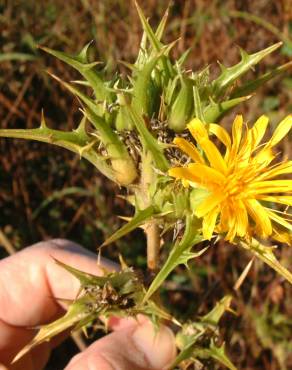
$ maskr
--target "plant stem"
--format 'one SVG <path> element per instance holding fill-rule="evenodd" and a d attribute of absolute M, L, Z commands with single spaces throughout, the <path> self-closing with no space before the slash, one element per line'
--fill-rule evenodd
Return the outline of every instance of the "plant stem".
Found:
<path fill-rule="evenodd" d="M 147 241 L 147 265 L 149 269 L 153 271 L 157 269 L 159 252 L 160 246 L 160 238 L 159 227 L 156 220 L 152 220 L 154 221 L 151 221 L 146 225 L 145 230 Z"/>
<path fill-rule="evenodd" d="M 160 244 L 160 235 L 158 221 L 154 219 L 150 219 L 149 221 L 145 223 L 144 230 L 146 235 L 147 245 L 147 266 L 149 270 L 153 271 L 157 269 L 158 263 Z M 150 152 L 145 152 L 142 157 L 142 168 L 140 188 L 140 193 L 142 200 L 142 207 L 146 208 L 153 203 L 152 202 L 150 191 L 151 186 L 153 186 L 156 181 L 156 175 L 153 169 L 153 160 L 152 156 Z"/>

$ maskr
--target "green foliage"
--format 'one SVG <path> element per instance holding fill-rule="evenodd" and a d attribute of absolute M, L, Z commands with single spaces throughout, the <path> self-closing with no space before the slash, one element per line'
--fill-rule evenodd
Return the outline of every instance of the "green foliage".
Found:
<path fill-rule="evenodd" d="M 291 272 L 284 267 L 277 259 L 274 254 L 273 249 L 274 251 L 275 247 L 266 246 L 262 244 L 258 241 L 254 239 L 249 244 L 244 242 L 240 242 L 240 246 L 254 254 L 255 256 L 264 262 L 286 279 L 291 285 L 292 283 L 292 276 Z"/>
<path fill-rule="evenodd" d="M 197 322 L 193 322 L 189 324 L 185 324 L 176 336 L 176 341 L 179 348 L 180 352 L 171 367 L 172 369 L 183 361 L 191 359 L 196 363 L 198 359 L 202 360 L 212 358 L 231 370 L 236 370 L 236 368 L 228 358 L 225 352 L 224 344 L 220 345 L 214 343 L 218 340 L 218 333 L 219 329 L 218 325 L 219 321 L 225 312 L 229 310 L 232 298 L 231 296 L 224 296 L 208 314 L 204 316 Z"/>
<path fill-rule="evenodd" d="M 80 290 L 78 295 L 74 301 L 64 302 L 69 304 L 68 311 L 64 316 L 49 324 L 41 327 L 38 333 L 29 344 L 22 349 L 13 360 L 15 362 L 33 348 L 38 345 L 50 339 L 67 329 L 76 330 L 82 328 L 86 329 L 87 325 L 94 322 L 101 316 L 108 317 L 112 315 L 117 316 L 135 316 L 140 313 L 148 316 L 152 319 L 159 318 L 172 320 L 171 316 L 153 302 L 149 301 L 142 303 L 144 292 L 144 288 L 142 283 L 134 271 L 130 268 L 126 267 L 118 272 L 111 272 L 104 276 L 100 277 L 87 273 L 81 271 L 56 260 L 56 263 L 65 269 L 79 280 L 80 284 Z"/>
<path fill-rule="evenodd" d="M 46 47 L 41 47 L 42 50 L 52 55 L 61 60 L 75 69 L 82 75 L 92 88 L 95 94 L 96 99 L 103 101 L 105 100 L 110 101 L 110 93 L 107 89 L 100 75 L 94 67 L 99 63 L 97 62 L 89 63 L 87 59 L 87 55 L 88 49 L 91 43 L 89 43 L 75 56 L 71 56 L 63 52 L 53 50 Z"/>
<path fill-rule="evenodd" d="M 239 84 L 239 79 L 255 66 L 264 58 L 281 46 L 281 42 L 250 55 L 240 49 L 241 61 L 235 65 L 228 67 L 221 65 L 221 73 L 212 81 L 208 67 L 196 73 L 185 68 L 188 50 L 176 61 L 169 56 L 176 42 L 165 45 L 162 40 L 168 14 L 168 10 L 154 32 L 138 4 L 135 3 L 143 30 L 143 34 L 135 64 L 123 63 L 131 70 L 128 76 L 114 74 L 109 80 L 99 62 L 89 60 L 90 42 L 75 56 L 45 47 L 41 49 L 77 70 L 85 80 L 78 81 L 79 87 L 53 76 L 59 82 L 79 100 L 83 117 L 77 129 L 69 132 L 48 128 L 43 118 L 39 128 L 22 130 L 16 129 L 0 129 L 0 137 L 20 138 L 50 143 L 67 149 L 88 160 L 106 177 L 127 189 L 126 199 L 135 207 L 134 215 L 129 222 L 105 240 L 102 247 L 114 242 L 139 227 L 144 228 L 148 239 L 156 240 L 155 248 L 159 251 L 161 234 L 175 228 L 172 247 L 164 263 L 147 290 L 132 269 L 127 269 L 101 277 L 92 276 L 58 262 L 81 282 L 81 293 L 70 305 L 66 315 L 52 324 L 44 326 L 32 342 L 20 352 L 19 357 L 38 344 L 47 340 L 66 329 L 83 327 L 94 321 L 101 315 L 135 315 L 142 313 L 150 316 L 153 322 L 163 318 L 178 323 L 151 299 L 178 265 L 188 266 L 188 262 L 202 255 L 210 246 L 193 251 L 193 247 L 203 241 L 201 221 L 194 216 L 196 207 L 207 194 L 199 189 L 191 190 L 178 186 L 166 175 L 169 168 L 178 161 L 171 143 L 175 134 L 186 135 L 186 125 L 192 118 L 197 117 L 207 124 L 218 121 L 233 108 L 246 101 L 264 83 L 285 72 L 291 67 L 291 62 L 275 68 L 256 79 Z M 225 311 L 229 309 L 232 297 L 224 297 L 212 311 L 197 321 L 184 325 L 177 335 L 178 346 L 181 351 L 172 367 L 185 360 L 194 361 L 212 358 L 230 369 L 235 370 L 234 366 L 226 356 L 224 346 L 218 344 L 218 322 Z M 271 249 L 253 240 L 250 244 L 241 243 L 242 247 L 255 255 L 292 283 L 291 273 L 278 262 Z M 10 55 L 10 59 L 31 59 L 24 55 Z M 149 236 L 149 230 L 155 234 Z"/>
<path fill-rule="evenodd" d="M 265 349 L 273 350 L 280 366 L 280 370 L 288 370 L 288 358 L 292 351 L 291 335 L 292 325 L 292 320 L 281 313 L 279 308 L 276 304 L 273 308 L 269 308 L 269 304 L 265 302 L 263 307 L 263 311 L 259 312 L 255 309 L 250 307 L 247 311 L 247 319 L 252 319 L 255 325 L 255 329 L 258 337 L 262 345 Z"/>
<path fill-rule="evenodd" d="M 175 244 L 170 252 L 169 256 L 164 264 L 156 276 L 149 288 L 144 298 L 145 301 L 150 298 L 166 279 L 168 276 L 178 265 L 183 264 L 187 266 L 188 261 L 191 259 L 196 258 L 203 254 L 208 248 L 204 248 L 197 252 L 191 252 L 192 247 L 202 241 L 202 237 L 198 230 L 199 225 L 198 220 L 194 217 L 189 215 L 186 219 L 186 225 L 185 229 L 184 234 L 181 240 L 177 240 Z"/>
<path fill-rule="evenodd" d="M 155 214 L 155 209 L 153 206 L 149 206 L 149 207 L 142 210 L 137 210 L 136 214 L 135 215 L 130 221 L 104 241 L 101 247 L 103 247 L 112 243 L 130 232 L 140 226 L 147 220 Z"/>

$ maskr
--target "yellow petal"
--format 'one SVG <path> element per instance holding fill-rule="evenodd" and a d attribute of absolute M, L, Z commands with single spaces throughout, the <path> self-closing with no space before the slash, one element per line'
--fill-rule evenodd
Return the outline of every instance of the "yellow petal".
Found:
<path fill-rule="evenodd" d="M 246 235 L 248 227 L 248 214 L 245 206 L 243 202 L 239 200 L 236 203 L 234 213 L 235 211 L 236 221 L 236 234 L 242 237 L 243 237 Z"/>
<path fill-rule="evenodd" d="M 208 138 L 208 132 L 205 126 L 198 118 L 194 118 L 187 126 L 188 130 L 189 130 L 196 141 L 199 142 L 203 138 Z"/>
<path fill-rule="evenodd" d="M 217 218 L 219 213 L 218 209 L 215 208 L 204 217 L 203 222 L 202 229 L 203 235 L 206 240 L 210 240 L 213 234 L 215 227 Z"/>
<path fill-rule="evenodd" d="M 258 162 L 256 163 L 261 163 L 267 166 L 275 157 L 271 149 L 280 141 L 287 135 L 292 126 L 292 115 L 290 115 L 280 122 L 271 138 L 260 152 L 254 157 L 254 161 Z"/>
<path fill-rule="evenodd" d="M 276 203 L 277 203 L 290 206 L 292 207 L 292 196 L 287 195 L 285 196 L 260 196 L 256 198 L 263 201 L 271 202 Z"/>
<path fill-rule="evenodd" d="M 242 131 L 243 119 L 242 115 L 237 115 L 233 123 L 232 128 L 232 152 L 235 151 L 233 152 L 237 153 L 240 143 L 242 135 Z"/>
<path fill-rule="evenodd" d="M 241 148 L 238 153 L 237 157 L 241 164 L 244 162 L 248 163 L 250 160 L 252 154 L 263 137 L 265 133 L 268 123 L 269 120 L 268 117 L 263 115 L 257 120 L 252 129 L 248 129 L 244 140 L 242 140 L 241 147 Z"/>
<path fill-rule="evenodd" d="M 228 231 L 225 237 L 225 239 L 231 242 L 233 241 L 236 235 L 237 228 L 236 227 L 236 219 L 235 215 L 234 215 L 230 217 L 228 221 Z"/>
<path fill-rule="evenodd" d="M 200 164 L 196 164 L 192 163 L 187 167 L 178 167 L 172 168 L 168 171 L 169 175 L 176 178 L 188 180 L 208 189 L 219 185 L 223 178 L 224 181 L 226 179 L 217 171 L 209 167 Z"/>
<path fill-rule="evenodd" d="M 266 211 L 270 218 L 271 219 L 284 227 L 291 231 L 292 231 L 292 226 L 291 222 L 289 222 L 282 217 L 278 215 L 274 212 L 269 209 L 266 208 Z"/>
<path fill-rule="evenodd" d="M 278 230 L 278 229 L 274 227 L 274 234 L 272 235 L 273 239 L 274 239 L 282 243 L 285 243 L 289 245 L 292 245 L 292 234 L 288 232 L 283 232 L 282 230 Z"/>
<path fill-rule="evenodd" d="M 188 168 L 182 167 L 175 167 L 168 170 L 169 177 L 170 176 L 180 179 L 192 181 L 196 182 L 198 181 L 198 177 L 193 174 Z"/>
<path fill-rule="evenodd" d="M 274 146 L 279 142 L 287 135 L 289 131 L 292 127 L 292 115 L 290 115 L 288 116 L 280 122 L 270 140 L 268 143 L 269 146 Z"/>
<path fill-rule="evenodd" d="M 190 182 L 188 180 L 182 179 L 182 183 L 185 188 L 188 188 L 190 186 Z"/>
<path fill-rule="evenodd" d="M 229 228 L 229 222 L 231 218 L 232 218 L 234 214 L 233 212 L 231 213 L 229 208 L 228 205 L 224 204 L 224 207 L 222 204 L 220 218 L 220 222 L 218 226 L 218 230 L 221 232 L 226 232 Z"/>
<path fill-rule="evenodd" d="M 215 169 L 223 173 L 223 174 L 227 173 L 227 165 L 225 161 L 220 152 L 216 146 L 211 140 L 207 139 L 203 140 L 200 144 L 206 155 L 209 161 L 211 166 Z"/>
<path fill-rule="evenodd" d="M 278 164 L 268 169 L 262 174 L 256 178 L 256 182 L 257 181 L 265 179 L 270 179 L 279 175 L 292 173 L 292 161 L 288 161 L 280 164 Z"/>
<path fill-rule="evenodd" d="M 193 144 L 182 138 L 175 138 L 173 142 L 176 145 L 184 152 L 194 161 L 203 164 L 205 164 L 205 162 L 203 158 L 196 147 Z"/>
<path fill-rule="evenodd" d="M 254 194 L 265 194 L 279 192 L 284 192 L 291 193 L 292 191 L 292 180 L 273 180 L 269 181 L 263 181 L 255 182 L 250 184 L 246 192 L 250 192 Z"/>
<path fill-rule="evenodd" d="M 262 116 L 258 118 L 258 119 L 255 123 L 252 129 L 249 130 L 250 136 L 251 134 L 253 148 L 255 148 L 260 142 L 264 136 L 265 133 L 268 125 L 269 119 L 267 116 L 263 115 Z"/>
<path fill-rule="evenodd" d="M 229 151 L 231 147 L 231 140 L 229 135 L 227 131 L 221 126 L 220 125 L 211 123 L 210 125 L 209 123 L 209 132 L 215 135 L 225 146 Z"/>
<path fill-rule="evenodd" d="M 218 193 L 213 193 L 211 194 L 205 199 L 203 201 L 196 209 L 195 211 L 195 215 L 200 218 L 204 216 L 215 208 L 219 208 L 217 206 L 224 200 L 226 196 L 222 193 L 216 192 Z"/>
<path fill-rule="evenodd" d="M 261 167 L 266 167 L 272 162 L 275 157 L 275 156 L 270 146 L 265 146 L 262 150 L 255 155 L 252 161 L 254 163 L 263 166 Z"/>
<path fill-rule="evenodd" d="M 208 166 L 195 163 L 190 163 L 188 166 L 189 169 L 199 177 L 200 177 L 200 184 L 203 184 L 208 185 L 209 182 L 219 185 L 222 185 L 226 180 L 225 176 L 221 173 L 215 169 Z"/>
<path fill-rule="evenodd" d="M 203 150 L 211 166 L 216 169 L 225 174 L 227 170 L 227 166 L 220 152 L 214 143 L 209 139 L 207 130 L 202 122 L 198 119 L 193 119 L 187 126 L 192 135 Z"/>
<path fill-rule="evenodd" d="M 266 210 L 257 200 L 253 199 L 246 199 L 244 202 L 245 205 L 249 214 L 256 224 L 256 226 L 260 229 L 264 237 L 271 235 L 272 233 L 272 226 L 268 212 Z"/>

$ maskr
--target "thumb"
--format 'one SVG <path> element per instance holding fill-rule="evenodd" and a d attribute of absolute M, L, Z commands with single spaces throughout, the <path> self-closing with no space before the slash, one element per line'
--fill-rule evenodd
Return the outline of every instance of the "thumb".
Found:
<path fill-rule="evenodd" d="M 157 332 L 149 320 L 140 324 L 136 324 L 108 335 L 94 343 L 83 352 L 75 356 L 64 370 L 150 370 L 154 369 L 158 370 L 167 369 L 175 357 L 176 352 L 174 336 L 171 330 L 162 324 Z"/>

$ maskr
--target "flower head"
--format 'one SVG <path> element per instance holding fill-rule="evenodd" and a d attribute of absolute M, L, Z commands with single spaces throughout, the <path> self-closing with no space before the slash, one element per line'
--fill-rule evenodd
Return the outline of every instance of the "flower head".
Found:
<path fill-rule="evenodd" d="M 209 124 L 209 131 L 199 119 L 194 119 L 189 123 L 188 128 L 201 150 L 188 141 L 182 138 L 175 138 L 174 143 L 194 161 L 185 167 L 178 167 L 169 169 L 169 175 L 182 180 L 184 185 L 205 189 L 205 195 L 195 209 L 195 215 L 203 219 L 202 226 L 203 234 L 206 239 L 210 239 L 214 231 L 226 234 L 226 239 L 231 241 L 237 236 L 246 238 L 255 233 L 264 238 L 279 234 L 278 225 L 292 232 L 291 216 L 286 212 L 281 212 L 272 207 L 273 203 L 277 203 L 288 206 L 292 206 L 292 180 L 286 179 L 276 179 L 277 175 L 292 174 L 292 161 L 285 160 L 276 164 L 271 164 L 277 155 L 272 150 L 288 133 L 292 126 L 292 115 L 286 117 L 277 127 L 272 136 L 267 142 L 260 144 L 266 132 L 269 119 L 265 116 L 261 116 L 251 129 L 243 126 L 243 118 L 239 114 L 233 122 L 231 137 L 223 127 L 216 124 Z M 221 154 L 218 148 L 209 138 L 209 134 L 215 135 L 225 148 L 225 153 Z"/>

